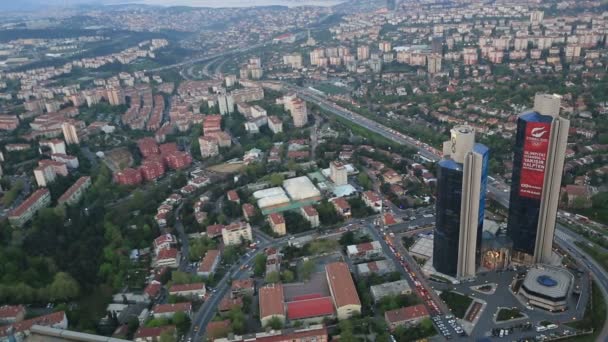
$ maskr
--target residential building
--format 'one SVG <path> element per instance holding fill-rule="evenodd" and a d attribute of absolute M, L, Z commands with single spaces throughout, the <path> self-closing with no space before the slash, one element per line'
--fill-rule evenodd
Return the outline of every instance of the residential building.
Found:
<path fill-rule="evenodd" d="M 0 327 L 0 340 L 5 341 L 5 340 L 12 341 L 14 340 L 19 341 L 23 341 L 25 336 L 27 336 L 34 325 L 50 327 L 62 329 L 67 329 L 68 325 L 68 320 L 64 311 L 59 311 L 53 313 L 29 319 Z M 15 339 L 9 338 L 11 334 L 15 337 Z"/>
<path fill-rule="evenodd" d="M 377 304 L 382 298 L 389 296 L 394 296 L 411 294 L 412 290 L 407 281 L 408 280 L 397 280 L 399 281 L 390 282 L 371 286 L 370 290 L 372 297 Z"/>
<path fill-rule="evenodd" d="M 73 205 L 79 202 L 82 197 L 87 189 L 91 186 L 91 177 L 87 176 L 81 177 L 61 195 L 57 202 L 59 206 L 60 205 Z"/>
<path fill-rule="evenodd" d="M 70 169 L 77 169 L 79 166 L 79 162 L 77 157 L 75 156 L 69 155 L 62 153 L 54 153 L 50 155 L 52 160 L 60 163 L 65 164 L 66 167 Z"/>
<path fill-rule="evenodd" d="M 67 144 L 79 144 L 80 139 L 79 138 L 76 126 L 72 123 L 68 122 L 64 122 L 61 127 L 64 138 Z"/>
<path fill-rule="evenodd" d="M 438 165 L 436 215 L 436 224 L 434 233 L 433 266 L 438 272 L 454 277 L 463 278 L 474 276 L 480 260 L 481 242 L 484 214 L 488 166 L 489 151 L 487 147 L 481 144 L 475 143 L 475 133 L 473 127 L 463 125 L 454 127 L 451 131 L 451 140 L 444 143 L 443 158 Z"/>
<path fill-rule="evenodd" d="M 365 204 L 376 212 L 380 212 L 382 209 L 382 200 L 380 196 L 376 193 L 372 191 L 366 191 L 362 194 L 362 198 Z"/>
<path fill-rule="evenodd" d="M 169 289 L 169 294 L 178 296 L 187 297 L 194 297 L 203 298 L 206 293 L 206 288 L 204 283 L 194 283 L 190 284 L 180 284 L 172 285 Z"/>
<path fill-rule="evenodd" d="M 114 174 L 114 178 L 117 183 L 124 185 L 136 185 L 141 183 L 143 178 L 140 170 L 130 168 L 126 168 Z"/>
<path fill-rule="evenodd" d="M 570 121 L 559 116 L 561 97 L 557 95 L 537 94 L 535 98 L 533 111 L 521 114 L 517 121 L 517 130 L 514 149 L 514 154 L 507 233 L 513 242 L 513 249 L 512 260 L 518 263 L 550 263 L 551 258 L 557 211 L 559 202 L 561 182 Z"/>
<path fill-rule="evenodd" d="M 286 319 L 285 310 L 283 286 L 277 283 L 264 286 L 259 289 L 259 301 L 260 319 L 262 326 L 267 326 L 270 321 L 274 318 L 279 320 L 284 323 Z"/>
<path fill-rule="evenodd" d="M 330 162 L 330 178 L 335 185 L 339 186 L 348 184 L 348 180 L 347 178 L 348 174 L 346 166 L 342 163 L 338 161 L 334 161 Z"/>
<path fill-rule="evenodd" d="M 382 249 L 381 244 L 377 241 L 373 241 L 355 245 L 351 245 L 347 246 L 347 254 L 350 259 L 358 261 L 365 260 L 373 259 L 382 256 Z"/>
<path fill-rule="evenodd" d="M 4 305 L 0 307 L 0 324 L 4 325 L 8 324 L 17 323 L 23 321 L 25 317 L 26 311 L 26 307 L 23 305 Z"/>
<path fill-rule="evenodd" d="M 209 136 L 201 136 L 203 137 L 199 137 L 199 142 L 201 157 L 205 158 L 212 157 L 218 155 L 219 155 L 219 146 L 217 141 L 218 140 L 213 137 Z"/>
<path fill-rule="evenodd" d="M 61 153 L 62 154 L 66 154 L 66 145 L 64 141 L 60 139 L 52 139 L 50 140 L 42 140 L 39 142 L 39 146 L 48 148 L 50 150 L 51 154 Z"/>
<path fill-rule="evenodd" d="M 135 342 L 160 342 L 161 335 L 169 333 L 170 335 L 177 336 L 177 331 L 175 325 L 166 325 L 168 326 L 154 327 L 148 327 L 142 326 L 138 328 L 133 337 Z"/>
<path fill-rule="evenodd" d="M 361 313 L 361 303 L 358 296 L 357 291 L 347 264 L 343 262 L 336 262 L 326 265 L 326 275 L 335 308 L 336 308 L 337 316 L 339 320 L 347 319 L 353 316 Z"/>
<path fill-rule="evenodd" d="M 28 221 L 35 215 L 37 211 L 41 209 L 50 205 L 51 201 L 50 191 L 46 188 L 42 188 L 37 190 L 18 206 L 9 212 L 8 217 L 10 223 L 15 226 L 20 227 L 24 225 Z"/>
<path fill-rule="evenodd" d="M 155 263 L 155 267 L 158 268 L 166 267 L 173 268 L 178 268 L 181 256 L 180 252 L 174 248 L 164 249 L 159 251 L 156 257 Z"/>
<path fill-rule="evenodd" d="M 271 228 L 273 232 L 280 236 L 286 235 L 287 232 L 286 227 L 285 219 L 281 213 L 271 213 L 267 218 Z"/>
<path fill-rule="evenodd" d="M 244 296 L 253 296 L 255 292 L 255 281 L 250 278 L 248 279 L 237 279 L 232 281 L 231 288 L 231 293 L 233 297 Z"/>
<path fill-rule="evenodd" d="M 268 126 L 273 133 L 275 134 L 283 132 L 283 127 L 282 122 L 280 118 L 276 116 L 269 116 L 268 119 Z"/>
<path fill-rule="evenodd" d="M 214 273 L 218 266 L 221 258 L 220 250 L 208 250 L 203 258 L 200 263 L 197 271 L 197 275 L 201 276 L 208 277 L 213 273 Z"/>
<path fill-rule="evenodd" d="M 225 245 L 236 245 L 240 244 L 244 241 L 253 241 L 251 226 L 246 222 L 236 222 L 226 226 L 222 230 L 222 238 Z"/>
<path fill-rule="evenodd" d="M 417 304 L 419 305 L 410 306 L 388 311 L 385 312 L 385 320 L 391 330 L 393 330 L 400 326 L 406 326 L 406 327 L 418 325 L 422 320 L 431 317 L 427 309 L 424 304 Z"/>
<path fill-rule="evenodd" d="M 153 307 L 152 312 L 154 318 L 172 318 L 175 313 L 180 312 L 185 312 L 189 317 L 192 313 L 192 303 L 188 302 L 183 303 L 167 304 L 158 304 Z"/>
<path fill-rule="evenodd" d="M 330 201 L 333 205 L 339 215 L 346 219 L 350 218 L 352 216 L 350 204 L 344 198 L 340 197 L 332 199 Z"/>
<path fill-rule="evenodd" d="M 312 228 L 318 227 L 320 225 L 319 216 L 317 211 L 313 206 L 307 205 L 309 206 L 305 206 L 301 207 L 301 213 L 304 218 L 309 222 Z"/>

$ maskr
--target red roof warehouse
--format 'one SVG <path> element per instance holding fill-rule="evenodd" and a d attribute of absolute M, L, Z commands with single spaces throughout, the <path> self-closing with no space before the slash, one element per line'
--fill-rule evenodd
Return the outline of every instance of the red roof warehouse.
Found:
<path fill-rule="evenodd" d="M 329 316 L 334 315 L 334 309 L 331 297 L 323 297 L 321 298 L 317 298 L 294 301 L 287 303 L 287 311 L 288 319 L 293 320 L 303 319 L 315 317 Z"/>

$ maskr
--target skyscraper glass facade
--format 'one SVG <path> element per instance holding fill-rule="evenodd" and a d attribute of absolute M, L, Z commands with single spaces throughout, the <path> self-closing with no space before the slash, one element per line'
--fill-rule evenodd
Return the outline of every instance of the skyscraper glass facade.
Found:
<path fill-rule="evenodd" d="M 463 170 L 463 166 L 450 159 L 446 159 L 439 162 L 437 172 L 437 187 L 438 189 L 436 205 L 436 225 L 434 234 L 433 253 L 433 266 L 438 272 L 452 276 L 456 276 L 457 270 L 459 238 L 460 232 L 460 219 L 462 192 Z"/>
<path fill-rule="evenodd" d="M 530 255 L 534 255 L 541 202 L 538 186 L 542 189 L 542 179 L 543 173 L 536 175 L 529 172 L 529 163 L 526 159 L 529 154 L 530 143 L 529 138 L 530 134 L 534 135 L 545 130 L 548 136 L 553 117 L 535 112 L 530 112 L 521 115 L 518 119 L 514 155 L 507 232 L 513 243 L 513 253 L 524 253 Z M 541 153 L 541 165 L 547 157 Z"/>

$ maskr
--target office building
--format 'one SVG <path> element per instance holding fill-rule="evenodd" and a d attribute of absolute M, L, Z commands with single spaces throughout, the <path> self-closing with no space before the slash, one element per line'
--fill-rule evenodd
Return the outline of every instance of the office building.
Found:
<path fill-rule="evenodd" d="M 514 262 L 526 264 L 535 263 L 547 263 L 551 257 L 557 210 L 560 194 L 560 188 L 570 121 L 559 116 L 561 97 L 557 95 L 537 94 L 534 101 L 534 109 L 519 116 L 517 123 L 517 130 L 514 151 L 514 163 L 512 176 L 507 234 L 513 240 L 513 249 L 512 258 Z"/>
<path fill-rule="evenodd" d="M 483 224 L 488 162 L 488 149 L 485 145 L 475 143 L 475 133 L 472 127 L 464 125 L 454 127 L 451 131 L 451 140 L 445 142 L 443 149 L 444 157 L 438 165 L 436 215 L 436 223 L 433 246 L 433 267 L 439 272 L 453 277 L 464 278 L 474 276 L 479 259 Z"/>

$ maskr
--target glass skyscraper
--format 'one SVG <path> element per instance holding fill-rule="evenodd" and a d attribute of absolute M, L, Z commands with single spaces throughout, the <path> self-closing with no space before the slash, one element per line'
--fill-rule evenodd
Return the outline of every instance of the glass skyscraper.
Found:
<path fill-rule="evenodd" d="M 479 264 L 488 168 L 488 158 L 489 150 L 485 145 L 474 143 L 474 130 L 468 126 L 457 126 L 451 130 L 451 140 L 444 143 L 444 158 L 438 163 L 437 182 L 436 225 L 434 235 L 433 266 L 438 272 L 454 277 L 461 278 L 474 276 L 476 269 Z"/>
<path fill-rule="evenodd" d="M 550 262 L 561 183 L 569 125 L 569 121 L 559 116 L 561 97 L 554 95 L 538 94 L 535 98 L 534 110 L 520 115 L 517 122 L 517 130 L 514 151 L 514 162 L 512 176 L 507 233 L 513 243 L 512 261 L 519 263 L 545 263 Z"/>

